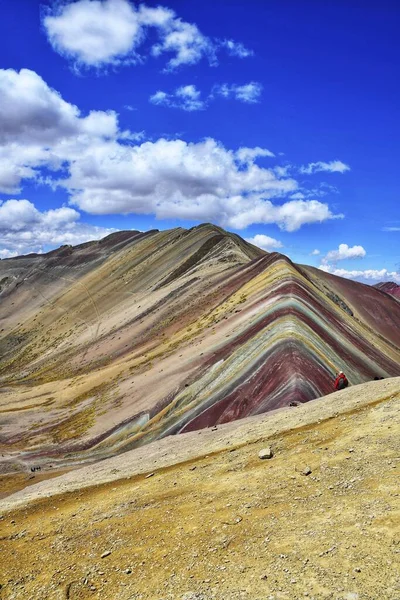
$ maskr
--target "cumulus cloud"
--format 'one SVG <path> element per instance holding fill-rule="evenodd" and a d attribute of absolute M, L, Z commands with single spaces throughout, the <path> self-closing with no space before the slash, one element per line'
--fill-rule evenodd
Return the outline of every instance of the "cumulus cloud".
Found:
<path fill-rule="evenodd" d="M 365 250 L 362 246 L 358 245 L 350 247 L 346 244 L 339 244 L 338 250 L 330 250 L 322 260 L 324 264 L 331 262 L 336 262 L 341 260 L 350 259 L 363 258 L 367 255 Z"/>
<path fill-rule="evenodd" d="M 143 31 L 138 14 L 126 0 L 108 0 L 104 1 L 94 0 L 78 0 L 80 1 L 68 4 L 56 4 L 43 19 L 44 26 L 51 44 L 58 53 L 75 58 L 78 62 L 91 66 L 99 66 L 103 64 L 114 64 L 129 56 L 131 60 L 135 57 L 134 49 L 141 41 L 143 37 Z"/>
<path fill-rule="evenodd" d="M 20 189 L 20 183 L 22 179 L 33 179 L 37 177 L 38 173 L 31 167 L 27 166 L 24 160 L 24 148 L 15 148 L 11 149 L 0 145 L 0 193 L 8 194 L 19 193 Z"/>
<path fill-rule="evenodd" d="M 80 223 L 80 213 L 71 207 L 62 207 L 41 212 L 29 201 L 25 199 L 18 200 L 10 199 L 0 205 L 0 258 L 6 258 L 31 252 L 42 252 L 45 246 L 58 246 L 64 244 L 70 244 L 74 245 L 91 240 L 100 239 L 116 230 Z"/>
<path fill-rule="evenodd" d="M 38 144 L 48 144 L 62 138 L 77 134 L 82 128 L 83 122 L 79 120 L 80 113 L 77 107 L 64 101 L 58 93 L 47 86 L 43 79 L 33 71 L 24 68 L 19 72 L 9 69 L 0 69 L 0 144 L 22 141 L 31 145 Z M 90 118 L 92 129 L 95 121 L 95 112 Z M 110 116 L 113 121 L 113 131 L 115 134 L 115 117 Z"/>
<path fill-rule="evenodd" d="M 283 244 L 278 240 L 263 234 L 257 234 L 251 238 L 246 238 L 246 241 L 258 247 L 267 251 L 270 251 L 274 249 L 282 248 Z"/>
<path fill-rule="evenodd" d="M 263 87 L 261 83 L 253 81 L 244 85 L 232 84 L 226 84 L 216 85 L 213 90 L 214 95 L 226 98 L 232 98 L 242 102 L 254 104 L 259 102 Z"/>
<path fill-rule="evenodd" d="M 206 107 L 206 102 L 201 99 L 201 94 L 195 85 L 185 85 L 177 88 L 174 93 L 168 94 L 162 91 L 157 91 L 154 95 L 150 97 L 150 102 L 156 105 L 158 105 L 181 109 L 189 112 L 193 111 L 202 110 Z"/>
<path fill-rule="evenodd" d="M 320 250 L 318 249 L 314 249 L 311 253 L 311 255 L 315 256 L 320 254 Z"/>
<path fill-rule="evenodd" d="M 259 157 L 273 157 L 273 152 L 260 147 L 231 150 L 211 138 L 191 144 L 181 139 L 160 139 L 156 141 L 143 141 L 143 133 L 120 131 L 117 116 L 115 112 L 93 111 L 84 117 L 77 107 L 66 102 L 33 71 L 0 70 L 0 191 L 15 193 L 25 179 L 34 179 L 43 185 L 60 186 L 67 190 L 72 205 L 92 214 L 153 214 L 159 218 L 172 218 L 213 221 L 222 225 L 242 229 L 253 223 L 277 224 L 283 230 L 294 231 L 305 224 L 318 223 L 344 215 L 332 213 L 328 205 L 315 199 L 287 199 L 298 190 L 298 182 L 282 171 L 255 164 Z M 196 101 L 196 89 L 185 86 L 181 90 L 182 97 L 188 101 Z M 38 217 L 30 204 L 18 206 L 25 216 L 29 210 Z M 13 97 L 18 98 L 18 119 L 13 106 Z M 2 106 L 9 107 L 9 116 Z M 13 205 L 8 205 L 9 212 Z"/>
<path fill-rule="evenodd" d="M 59 93 L 49 87 L 43 79 L 35 72 L 27 69 L 22 69 L 18 72 L 12 69 L 0 69 L 0 192 L 9 194 L 18 193 L 21 180 L 39 178 L 39 167 L 46 166 L 51 169 L 59 169 L 72 152 L 79 151 L 79 147 L 92 144 L 101 139 L 104 140 L 128 137 L 127 132 L 119 132 L 117 116 L 114 111 L 91 111 L 85 118 L 77 107 L 63 100 Z"/>
<path fill-rule="evenodd" d="M 327 205 L 315 200 L 305 201 L 290 201 L 276 206 L 270 200 L 274 198 L 283 198 L 297 187 L 297 182 L 289 178 L 278 178 L 272 170 L 258 166 L 251 159 L 244 165 L 234 153 L 212 139 L 196 143 L 188 143 L 182 140 L 159 139 L 155 142 L 147 142 L 131 147 L 108 143 L 80 155 L 70 166 L 70 177 L 59 183 L 71 191 L 71 202 L 85 211 L 96 214 L 125 213 L 153 213 L 159 218 L 173 218 L 214 221 L 224 225 L 242 229 L 253 223 L 277 223 L 282 230 L 293 231 L 308 223 L 322 222 L 328 219 L 343 217 L 332 213 Z"/>
<path fill-rule="evenodd" d="M 349 170 L 351 168 L 340 160 L 334 160 L 329 162 L 325 162 L 321 161 L 310 163 L 306 166 L 299 167 L 299 172 L 306 174 L 311 174 L 317 172 L 336 172 L 343 173 Z"/>
<path fill-rule="evenodd" d="M 390 271 L 385 268 L 379 269 L 353 270 L 349 270 L 333 267 L 329 265 L 321 265 L 319 268 L 324 271 L 331 274 L 350 279 L 379 282 L 382 281 L 393 281 L 400 284 L 400 273 L 395 271 Z"/>
<path fill-rule="evenodd" d="M 154 56 L 165 54 L 173 55 L 167 63 L 166 70 L 172 70 L 183 65 L 195 64 L 205 57 L 211 65 L 217 65 L 217 51 L 223 48 L 231 55 L 244 58 L 253 54 L 240 43 L 229 40 L 213 40 L 202 33 L 195 24 L 188 23 L 179 18 L 173 10 L 159 6 L 155 8 L 142 4 L 137 8 L 127 0 L 79 0 L 69 4 L 55 3 L 53 7 L 46 9 L 43 24 L 47 36 L 54 50 L 60 54 L 75 61 L 76 66 L 97 67 L 137 62 L 143 60 L 139 53 L 139 48 L 151 32 L 155 33 L 157 40 L 151 47 L 150 53 Z"/>

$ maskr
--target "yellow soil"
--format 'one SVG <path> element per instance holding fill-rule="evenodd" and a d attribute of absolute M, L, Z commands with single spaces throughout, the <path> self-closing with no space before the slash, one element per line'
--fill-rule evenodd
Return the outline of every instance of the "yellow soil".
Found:
<path fill-rule="evenodd" d="M 126 478 L 38 500 L 5 513 L 0 523 L 1 546 L 0 597 L 5 600 L 83 599 L 122 600 L 240 600 L 294 599 L 400 600 L 400 507 L 399 484 L 400 384 L 397 378 L 397 384 L 376 400 L 372 392 L 384 388 L 372 385 L 363 387 L 370 396 L 362 402 L 341 411 L 311 423 L 272 434 L 265 418 L 264 435 L 245 444 L 206 454 L 211 446 L 205 444 L 202 457 L 156 469 L 151 477 L 138 473 Z M 274 457 L 270 460 L 259 460 L 258 453 L 265 445 L 273 447 Z M 311 409 L 305 406 L 289 412 L 294 415 Z M 197 434 L 182 438 L 182 443 L 192 442 Z M 301 473 L 307 465 L 313 472 L 307 476 Z M 348 398 L 352 390 L 346 390 L 339 398 Z M 100 558 L 105 551 L 111 551 L 110 555 Z"/>

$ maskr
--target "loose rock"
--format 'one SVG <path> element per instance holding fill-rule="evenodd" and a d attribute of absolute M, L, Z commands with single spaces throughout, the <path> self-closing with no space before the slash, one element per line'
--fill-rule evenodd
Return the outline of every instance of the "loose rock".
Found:
<path fill-rule="evenodd" d="M 271 448 L 272 447 L 268 447 L 263 449 L 258 453 L 259 458 L 262 459 L 271 459 L 273 456 L 273 452 Z"/>

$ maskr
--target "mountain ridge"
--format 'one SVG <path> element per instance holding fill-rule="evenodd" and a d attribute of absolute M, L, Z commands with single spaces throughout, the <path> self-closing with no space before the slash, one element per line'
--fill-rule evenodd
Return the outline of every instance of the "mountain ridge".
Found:
<path fill-rule="evenodd" d="M 296 265 L 282 253 L 267 253 L 209 223 L 192 228 L 145 232 L 119 232 L 100 242 L 44 256 L 0 261 L 0 281 L 12 276 L 14 281 L 0 292 L 0 408 L 4 423 L 0 439 L 3 458 L 0 463 L 2 472 L 25 471 L 29 464 L 41 464 L 43 468 L 69 468 L 119 453 L 167 435 L 210 426 L 322 396 L 332 391 L 335 369 L 344 369 L 352 386 L 378 377 L 400 375 L 400 308 L 396 300 L 374 288 L 334 277 L 311 267 Z"/>

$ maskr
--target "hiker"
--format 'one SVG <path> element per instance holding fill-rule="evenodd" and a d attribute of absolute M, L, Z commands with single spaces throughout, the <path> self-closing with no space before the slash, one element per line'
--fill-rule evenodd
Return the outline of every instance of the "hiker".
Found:
<path fill-rule="evenodd" d="M 336 377 L 334 385 L 334 387 L 336 391 L 341 390 L 347 387 L 348 386 L 348 382 L 347 378 L 343 372 L 341 371 L 340 371 L 336 373 Z"/>

